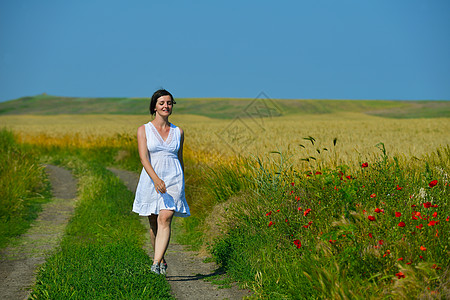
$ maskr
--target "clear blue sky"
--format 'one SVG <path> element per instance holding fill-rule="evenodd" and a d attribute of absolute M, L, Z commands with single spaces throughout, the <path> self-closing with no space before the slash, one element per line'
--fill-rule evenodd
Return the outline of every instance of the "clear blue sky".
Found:
<path fill-rule="evenodd" d="M 255 97 L 264 91 L 270 98 L 363 99 L 450 99 L 450 0 L 363 0 L 255 1 L 189 1 L 39 0 L 0 0 L 0 101 L 46 92 L 53 95 L 93 97 L 148 97 L 159 87 L 167 88 L 177 97 Z"/>

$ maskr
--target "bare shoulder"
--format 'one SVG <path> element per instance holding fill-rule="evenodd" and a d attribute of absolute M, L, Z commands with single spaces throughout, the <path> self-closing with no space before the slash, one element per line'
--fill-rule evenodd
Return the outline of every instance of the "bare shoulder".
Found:
<path fill-rule="evenodd" d="M 181 136 L 184 136 L 184 132 L 182 128 L 180 127 L 178 127 L 180 131 Z"/>
<path fill-rule="evenodd" d="M 143 125 L 139 127 L 137 131 L 137 135 L 138 137 L 140 136 L 144 136 L 145 138 L 145 125 Z"/>

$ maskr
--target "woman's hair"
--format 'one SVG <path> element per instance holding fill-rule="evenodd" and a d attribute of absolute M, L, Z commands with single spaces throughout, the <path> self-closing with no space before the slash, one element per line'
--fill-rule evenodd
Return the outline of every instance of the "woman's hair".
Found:
<path fill-rule="evenodd" d="M 157 99 L 158 99 L 162 96 L 166 96 L 166 95 L 170 96 L 173 104 L 176 104 L 173 97 L 171 93 L 164 89 L 159 89 L 153 94 L 151 98 L 149 110 L 151 115 L 155 115 L 155 110 Z"/>

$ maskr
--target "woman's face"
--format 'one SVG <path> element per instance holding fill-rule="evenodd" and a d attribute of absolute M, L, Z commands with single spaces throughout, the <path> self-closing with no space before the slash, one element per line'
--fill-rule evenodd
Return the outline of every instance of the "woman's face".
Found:
<path fill-rule="evenodd" d="M 158 98 L 156 102 L 155 111 L 156 113 L 161 115 L 162 116 L 168 116 L 172 113 L 173 103 L 172 99 L 170 95 L 166 95 Z"/>

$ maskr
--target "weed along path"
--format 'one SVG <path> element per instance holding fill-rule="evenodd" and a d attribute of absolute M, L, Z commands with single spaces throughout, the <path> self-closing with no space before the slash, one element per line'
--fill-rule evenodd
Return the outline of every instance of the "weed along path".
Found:
<path fill-rule="evenodd" d="M 0 299 L 27 299 L 30 293 L 29 289 L 34 284 L 36 271 L 37 267 L 45 262 L 46 258 L 50 253 L 57 246 L 67 224 L 74 211 L 77 188 L 76 182 L 70 171 L 53 165 L 46 165 L 46 171 L 52 186 L 53 200 L 43 205 L 42 210 L 38 217 L 27 232 L 21 236 L 8 247 L 0 251 Z"/>
<path fill-rule="evenodd" d="M 241 299 L 246 296 L 250 296 L 248 291 L 241 290 L 234 286 L 230 288 L 219 288 L 211 283 L 203 280 L 219 274 L 215 271 L 217 267 L 214 263 L 203 263 L 204 258 L 197 256 L 198 252 L 186 251 L 182 245 L 178 244 L 172 240 L 165 256 L 167 260 L 168 264 L 167 274 L 166 278 L 171 286 L 172 292 L 175 298 L 183 300 L 186 299 Z M 133 172 L 112 168 L 108 169 L 119 177 L 131 191 L 135 192 L 139 175 Z M 148 233 L 144 247 L 149 255 L 153 252 Z M 149 230 L 149 224 L 147 218 L 141 217 L 142 224 Z"/>

